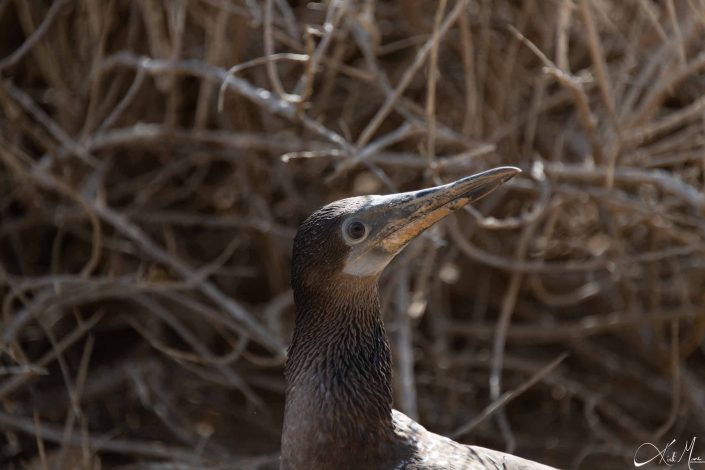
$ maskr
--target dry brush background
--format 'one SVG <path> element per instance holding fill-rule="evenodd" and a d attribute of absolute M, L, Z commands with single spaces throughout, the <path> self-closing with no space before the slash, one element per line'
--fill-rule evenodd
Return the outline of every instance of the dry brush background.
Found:
<path fill-rule="evenodd" d="M 283 0 L 0 0 L 0 468 L 276 468 L 283 399 L 282 363 L 294 316 L 288 280 L 291 241 L 297 225 L 317 207 L 344 196 L 422 188 L 505 163 L 520 166 L 525 172 L 492 197 L 432 230 L 397 259 L 382 279 L 383 303 L 394 354 L 396 406 L 437 432 L 569 468 L 629 468 L 638 444 L 696 437 L 705 427 L 705 48 L 705 1 L 701 0 L 378 0 L 287 1 Z"/>

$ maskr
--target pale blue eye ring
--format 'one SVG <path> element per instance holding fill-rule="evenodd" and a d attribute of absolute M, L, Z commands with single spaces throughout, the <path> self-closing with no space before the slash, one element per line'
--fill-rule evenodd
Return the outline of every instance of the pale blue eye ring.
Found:
<path fill-rule="evenodd" d="M 364 240 L 367 236 L 369 231 L 367 225 L 361 221 L 356 219 L 351 219 L 346 221 L 343 227 L 343 233 L 346 240 L 351 243 L 358 243 Z"/>

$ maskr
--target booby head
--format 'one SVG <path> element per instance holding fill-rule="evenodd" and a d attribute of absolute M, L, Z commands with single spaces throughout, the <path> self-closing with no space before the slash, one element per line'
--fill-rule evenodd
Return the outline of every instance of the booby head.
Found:
<path fill-rule="evenodd" d="M 292 284 L 295 290 L 305 288 L 315 288 L 345 276 L 360 279 L 376 280 L 387 265 L 407 244 L 425 230 L 452 212 L 487 195 L 521 171 L 517 168 L 508 166 L 496 168 L 463 178 L 451 183 L 421 190 L 381 196 L 377 195 L 352 197 L 328 204 L 311 215 L 300 227 L 294 239 L 292 267 Z"/>

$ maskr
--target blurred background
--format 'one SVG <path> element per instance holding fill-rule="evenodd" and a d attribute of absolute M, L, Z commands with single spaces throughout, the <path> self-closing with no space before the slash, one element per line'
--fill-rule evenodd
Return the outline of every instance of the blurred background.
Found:
<path fill-rule="evenodd" d="M 517 165 L 525 171 L 492 196 L 439 225 L 405 250 L 386 271 L 381 282 L 383 309 L 394 356 L 395 406 L 432 430 L 464 442 L 501 449 L 563 468 L 631 469 L 638 445 L 649 441 L 662 448 L 674 438 L 676 451 L 705 428 L 705 94 L 705 1 L 701 0 L 332 0 L 320 2 L 287 0 L 0 0 L 0 467 L 4 469 L 277 468 L 284 395 L 283 364 L 295 314 L 289 282 L 291 240 L 299 224 L 315 209 L 341 197 L 425 188 L 499 165 Z"/>

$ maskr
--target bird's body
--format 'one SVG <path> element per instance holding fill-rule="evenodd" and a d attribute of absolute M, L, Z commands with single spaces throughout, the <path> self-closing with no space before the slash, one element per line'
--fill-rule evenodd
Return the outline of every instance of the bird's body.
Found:
<path fill-rule="evenodd" d="M 392 407 L 391 355 L 381 315 L 377 285 L 378 276 L 389 261 L 414 237 L 451 211 L 467 202 L 479 191 L 480 197 L 518 171 L 506 169 L 492 178 L 460 187 L 446 186 L 437 192 L 424 191 L 390 196 L 353 198 L 330 204 L 314 214 L 302 225 L 295 239 L 292 264 L 292 282 L 297 310 L 295 328 L 286 369 L 287 389 L 282 445 L 282 470 L 405 469 L 409 470 L 464 469 L 549 470 L 546 466 L 487 449 L 463 445 L 428 431 Z"/>

